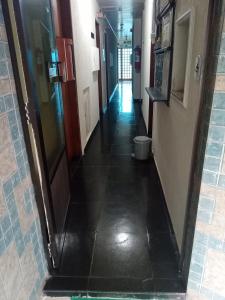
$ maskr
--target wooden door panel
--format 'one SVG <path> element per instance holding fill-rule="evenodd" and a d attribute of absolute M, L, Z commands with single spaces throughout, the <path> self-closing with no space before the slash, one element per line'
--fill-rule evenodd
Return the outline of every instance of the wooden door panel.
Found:
<path fill-rule="evenodd" d="M 73 54 L 72 49 L 73 44 L 71 39 L 61 37 L 57 37 L 56 41 L 57 45 L 59 60 L 60 61 L 59 68 L 59 72 L 63 79 L 62 88 L 63 101 L 64 113 L 64 121 L 66 140 L 67 149 L 67 153 L 69 161 L 71 161 L 75 158 L 81 156 L 81 146 L 80 133 L 79 118 L 77 97 L 76 82 L 74 72 Z"/>
<path fill-rule="evenodd" d="M 64 234 L 64 227 L 70 198 L 69 175 L 67 166 L 67 162 L 66 153 L 64 152 L 61 158 L 56 172 L 51 183 L 51 191 L 53 208 L 54 214 L 54 218 L 56 229 L 57 235 L 56 239 L 58 247 L 60 250 L 62 247 L 63 239 L 61 238 Z"/>

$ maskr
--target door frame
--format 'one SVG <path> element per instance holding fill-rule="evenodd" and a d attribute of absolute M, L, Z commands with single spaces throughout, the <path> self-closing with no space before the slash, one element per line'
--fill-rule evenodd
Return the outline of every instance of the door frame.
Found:
<path fill-rule="evenodd" d="M 212 84 L 213 80 L 209 82 L 209 71 L 214 70 L 216 59 L 215 57 L 213 63 L 210 55 L 212 50 L 215 45 L 211 42 L 215 36 L 215 34 L 219 34 L 221 28 L 222 32 L 223 23 L 222 26 L 218 21 L 219 16 L 218 13 L 218 5 L 217 1 L 209 1 L 207 22 L 206 27 L 206 38 L 204 46 L 204 54 L 202 58 L 204 63 L 203 68 L 203 75 L 200 94 L 200 106 L 198 116 L 197 125 L 194 138 L 194 144 L 191 165 L 187 203 L 183 238 L 179 263 L 180 271 L 186 287 L 187 287 L 193 247 L 195 230 L 198 210 L 199 199 L 204 160 L 203 157 L 203 153 L 205 153 L 206 145 L 206 138 L 208 133 L 210 116 L 209 111 L 209 104 L 206 105 L 205 100 L 205 86 Z M 208 120 L 208 127 L 205 126 L 206 120 Z"/>
<path fill-rule="evenodd" d="M 102 71 L 101 54 L 101 45 L 100 28 L 100 24 L 96 18 L 95 22 L 96 36 L 96 47 L 99 48 L 99 66 L 100 68 L 98 72 L 98 83 L 99 101 L 99 111 L 100 115 L 103 114 L 103 105 L 102 88 Z"/>
<path fill-rule="evenodd" d="M 44 207 L 44 203 L 49 197 L 49 190 L 44 179 L 41 185 L 35 169 L 36 159 L 32 147 L 31 136 L 30 131 L 33 131 L 36 142 L 37 152 L 41 175 L 42 175 L 45 180 L 46 175 L 45 171 L 44 162 L 42 158 L 42 141 L 38 138 L 39 126 L 38 121 L 36 120 L 34 107 L 30 88 L 28 72 L 24 60 L 23 43 L 20 44 L 22 57 L 21 60 L 24 74 L 24 78 L 21 79 L 20 71 L 21 67 L 17 59 L 18 58 L 15 46 L 13 29 L 12 28 L 10 10 L 7 1 L 3 1 L 2 4 L 5 20 L 9 46 L 14 74 L 20 114 L 28 156 L 29 163 L 31 170 L 31 175 L 34 185 L 36 201 L 39 213 L 45 253 L 50 273 L 53 269 L 51 259 L 49 255 L 49 240 L 51 237 L 46 233 L 53 232 L 52 224 L 47 224 L 46 219 L 46 214 L 51 215 L 51 210 L 49 206 Z M 190 267 L 191 257 L 194 238 L 195 226 L 197 216 L 198 202 L 198 197 L 200 193 L 201 177 L 203 166 L 203 161 L 195 160 L 199 157 L 200 152 L 205 149 L 206 143 L 203 138 L 199 140 L 197 133 L 203 130 L 203 118 L 209 118 L 204 109 L 204 82 L 206 82 L 208 69 L 207 62 L 208 58 L 206 58 L 201 95 L 201 106 L 199 111 L 198 126 L 196 131 L 194 153 L 193 151 L 192 167 L 187 207 L 183 242 L 180 263 L 182 274 L 186 284 L 187 284 L 188 274 Z M 210 1 L 209 6 L 209 14 L 207 24 L 207 37 L 205 55 L 207 54 L 212 46 L 210 42 L 211 35 L 215 35 L 215 31 L 211 23 L 216 14 L 215 1 Z M 22 81 L 26 82 L 27 94 L 26 100 L 24 100 L 24 92 L 22 88 Z M 21 40 L 21 28 L 18 28 L 18 35 Z M 17 1 L 15 0 L 7 0 L 13 2 L 16 9 Z M 27 118 L 27 108 L 29 108 L 29 115 Z"/>
<path fill-rule="evenodd" d="M 22 24 L 20 18 L 21 17 L 19 4 L 17 0 L 8 0 L 2 2 L 3 12 L 5 18 L 6 28 L 13 69 L 20 114 L 27 152 L 28 152 L 28 158 L 35 195 L 36 202 L 39 214 L 45 254 L 48 266 L 49 274 L 59 265 L 60 255 L 57 250 L 55 243 L 54 236 L 56 225 L 53 218 L 53 209 L 51 203 L 51 194 L 50 187 L 48 183 L 48 176 L 47 163 L 44 152 L 44 142 L 41 129 L 40 119 L 36 113 L 36 108 L 34 102 L 34 97 L 32 91 L 32 84 L 29 77 L 29 72 L 26 57 L 25 40 L 24 42 Z M 15 43 L 20 46 L 16 48 Z"/>
<path fill-rule="evenodd" d="M 104 33 L 104 43 L 105 51 L 106 71 L 106 83 L 107 99 L 107 105 L 108 105 L 110 101 L 109 96 L 110 98 L 109 91 L 109 81 L 108 72 L 109 68 L 108 63 L 108 36 L 106 30 Z"/>

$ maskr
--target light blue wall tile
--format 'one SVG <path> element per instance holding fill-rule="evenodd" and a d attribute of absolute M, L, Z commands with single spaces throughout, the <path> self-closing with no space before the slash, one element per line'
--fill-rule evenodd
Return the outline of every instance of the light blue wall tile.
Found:
<path fill-rule="evenodd" d="M 6 249 L 5 242 L 4 238 L 3 238 L 1 239 L 0 240 L 0 256 L 3 255 Z"/>
<path fill-rule="evenodd" d="M 210 125 L 208 136 L 208 140 L 211 142 L 223 143 L 225 140 L 225 127 L 211 126 Z"/>
<path fill-rule="evenodd" d="M 12 177 L 12 183 L 14 189 L 21 181 L 20 180 L 19 172 L 17 171 Z"/>
<path fill-rule="evenodd" d="M 221 158 L 223 147 L 223 145 L 218 143 L 208 143 L 207 146 L 206 151 L 206 155 L 208 156 L 212 156 L 217 158 Z"/>
<path fill-rule="evenodd" d="M 0 41 L 0 60 L 6 59 L 5 44 L 4 42 Z"/>
<path fill-rule="evenodd" d="M 189 279 L 196 283 L 200 284 L 201 283 L 202 275 L 203 274 L 196 273 L 192 271 L 190 271 L 189 275 Z"/>
<path fill-rule="evenodd" d="M 10 245 L 14 238 L 13 233 L 11 228 L 9 228 L 9 229 L 4 235 L 4 237 L 6 248 Z"/>
<path fill-rule="evenodd" d="M 16 118 L 16 114 L 15 111 L 12 111 L 8 112 L 8 118 L 10 126 L 10 127 L 16 124 L 17 120 Z"/>
<path fill-rule="evenodd" d="M 25 246 L 23 236 L 20 230 L 16 233 L 15 238 L 15 240 L 17 252 L 19 256 L 19 258 L 22 254 L 25 248 Z"/>
<path fill-rule="evenodd" d="M 195 262 L 191 264 L 191 268 L 192 272 L 194 272 L 201 275 L 203 272 L 203 266 Z"/>
<path fill-rule="evenodd" d="M 24 165 L 20 166 L 20 167 L 19 171 L 21 180 L 23 180 L 27 175 L 27 171 L 25 166 Z"/>
<path fill-rule="evenodd" d="M 195 242 L 197 243 L 196 245 L 197 247 L 202 245 L 205 246 L 207 245 L 208 241 L 208 236 L 196 230 L 195 235 Z M 202 250 L 201 253 L 203 253 Z M 199 249 L 200 251 L 200 246 Z M 205 247 L 204 249 L 206 249 Z"/>
<path fill-rule="evenodd" d="M 0 4 L 0 24 L 3 25 L 4 23 L 4 19 L 3 14 L 2 7 Z"/>
<path fill-rule="evenodd" d="M 200 288 L 200 284 L 199 283 L 194 281 L 190 279 L 188 283 L 188 288 L 197 292 L 197 290 L 198 292 Z"/>
<path fill-rule="evenodd" d="M 6 181 L 3 185 L 3 189 L 5 198 L 9 197 L 11 194 L 13 190 L 13 186 L 12 184 L 11 177 L 10 179 Z"/>
<path fill-rule="evenodd" d="M 19 137 L 19 132 L 18 127 L 19 126 L 15 125 L 11 127 L 11 136 L 13 141 L 17 140 Z"/>
<path fill-rule="evenodd" d="M 5 231 L 6 233 L 11 226 L 11 223 L 10 218 L 7 214 L 6 216 L 2 218 L 1 223 L 2 230 L 5 235 Z"/>
<path fill-rule="evenodd" d="M 8 61 L 7 63 L 8 73 L 10 78 L 13 78 L 13 69 L 11 61 Z"/>
<path fill-rule="evenodd" d="M 9 74 L 7 64 L 5 61 L 0 61 L 0 77 L 6 78 L 4 77 L 9 77 Z"/>
<path fill-rule="evenodd" d="M 24 236 L 24 240 L 25 248 L 27 244 L 31 241 L 30 237 L 30 233 L 28 231 Z"/>
<path fill-rule="evenodd" d="M 12 110 L 14 107 L 14 103 L 12 94 L 8 94 L 10 95 L 6 95 L 4 98 L 5 105 L 6 111 Z"/>
<path fill-rule="evenodd" d="M 225 33 L 222 33 L 222 37 L 221 41 L 220 52 L 221 54 L 225 54 Z"/>
<path fill-rule="evenodd" d="M 211 121 L 210 119 L 211 124 L 223 126 L 225 126 L 225 111 L 223 110 L 214 110 L 214 108 L 211 114 Z"/>
<path fill-rule="evenodd" d="M 220 175 L 219 177 L 219 181 L 218 185 L 221 187 L 225 188 L 225 175 Z"/>
<path fill-rule="evenodd" d="M 198 220 L 204 223 L 209 224 L 210 224 L 212 217 L 212 213 L 206 210 L 199 209 L 198 212 Z"/>
<path fill-rule="evenodd" d="M 206 184 L 212 185 L 216 185 L 217 183 L 217 179 L 218 175 L 215 173 L 207 171 L 204 170 L 203 173 L 202 178 L 202 182 Z"/>
<path fill-rule="evenodd" d="M 199 206 L 201 209 L 210 210 L 208 211 L 213 211 L 215 203 L 215 200 L 213 199 L 208 198 L 204 196 L 200 196 L 199 202 Z"/>
<path fill-rule="evenodd" d="M 12 229 L 14 233 L 15 236 L 19 231 L 21 231 L 19 219 L 17 216 L 15 219 L 12 219 Z"/>
<path fill-rule="evenodd" d="M 218 62 L 217 73 L 225 73 L 225 55 L 219 55 L 218 58 Z"/>
<path fill-rule="evenodd" d="M 24 158 L 22 152 L 20 152 L 16 157 L 17 164 L 19 168 L 23 166 L 24 166 Z"/>
<path fill-rule="evenodd" d="M 5 43 L 5 49 L 6 57 L 10 59 L 10 53 L 8 43 Z"/>
<path fill-rule="evenodd" d="M 225 109 L 225 93 L 223 92 L 216 92 L 215 94 L 214 92 L 213 101 L 213 108 L 221 109 Z"/>
<path fill-rule="evenodd" d="M 4 113 L 5 111 L 5 107 L 4 98 L 2 97 L 0 97 L 0 113 Z"/>
<path fill-rule="evenodd" d="M 210 157 L 206 156 L 205 158 L 204 165 L 204 169 L 215 172 L 218 172 L 220 167 L 220 162 L 222 161 L 218 158 Z"/>
<path fill-rule="evenodd" d="M 205 260 L 205 254 L 202 254 L 198 252 L 197 253 L 194 251 L 193 250 L 192 258 L 193 262 L 196 262 L 202 265 L 204 264 Z"/>
<path fill-rule="evenodd" d="M 17 156 L 22 150 L 22 147 L 20 139 L 14 142 L 14 149 Z"/>

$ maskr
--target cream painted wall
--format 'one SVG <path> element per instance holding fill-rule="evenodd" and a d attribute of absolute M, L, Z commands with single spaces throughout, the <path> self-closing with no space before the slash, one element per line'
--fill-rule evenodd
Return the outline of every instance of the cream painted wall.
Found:
<path fill-rule="evenodd" d="M 142 110 L 146 126 L 148 129 L 148 124 L 149 104 L 149 97 L 145 89 L 145 87 L 149 87 L 150 71 L 150 62 L 151 42 L 152 22 L 152 18 L 153 0 L 146 0 L 145 3 L 145 7 L 143 12 L 142 25 L 142 58 L 141 87 L 141 98 L 143 99 Z"/>
<path fill-rule="evenodd" d="M 97 72 L 93 73 L 92 71 L 91 48 L 96 45 L 96 40 L 91 38 L 91 31 L 96 35 L 95 30 L 95 21 L 96 13 L 99 9 L 96 0 L 87 0 L 83 1 L 77 0 L 71 0 L 71 10 L 73 31 L 75 62 L 77 82 L 79 115 L 80 121 L 81 140 L 83 153 L 89 138 L 99 119 L 98 75 Z M 87 108 L 86 102 L 90 102 L 89 108 Z"/>
<path fill-rule="evenodd" d="M 187 92 L 187 98 L 184 105 L 171 96 L 169 107 L 163 104 L 154 104 L 153 137 L 153 149 L 156 162 L 168 207 L 178 243 L 179 249 L 181 249 L 184 225 L 190 174 L 191 169 L 192 155 L 196 130 L 200 100 L 201 82 L 194 79 L 194 65 L 196 56 L 200 54 L 203 58 L 206 38 L 206 25 L 209 0 L 177 0 L 176 11 L 176 20 L 191 8 L 194 16 L 194 21 L 193 40 L 190 58 L 187 65 L 190 71 L 189 84 L 189 88 Z M 173 61 L 176 63 L 176 56 Z"/>

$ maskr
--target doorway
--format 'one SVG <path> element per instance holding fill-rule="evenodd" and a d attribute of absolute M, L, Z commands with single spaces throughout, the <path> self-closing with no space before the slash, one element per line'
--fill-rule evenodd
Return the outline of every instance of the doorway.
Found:
<path fill-rule="evenodd" d="M 132 48 L 118 48 L 118 79 L 121 80 L 132 80 Z"/>
<path fill-rule="evenodd" d="M 104 110 L 103 100 L 102 81 L 102 75 L 101 58 L 101 52 L 100 54 L 101 48 L 100 31 L 100 26 L 98 22 L 96 20 L 95 24 L 96 30 L 96 46 L 99 50 L 99 54 L 100 70 L 98 72 L 98 88 L 99 94 L 98 92 L 99 100 L 99 110 L 100 114 L 102 114 Z"/>

